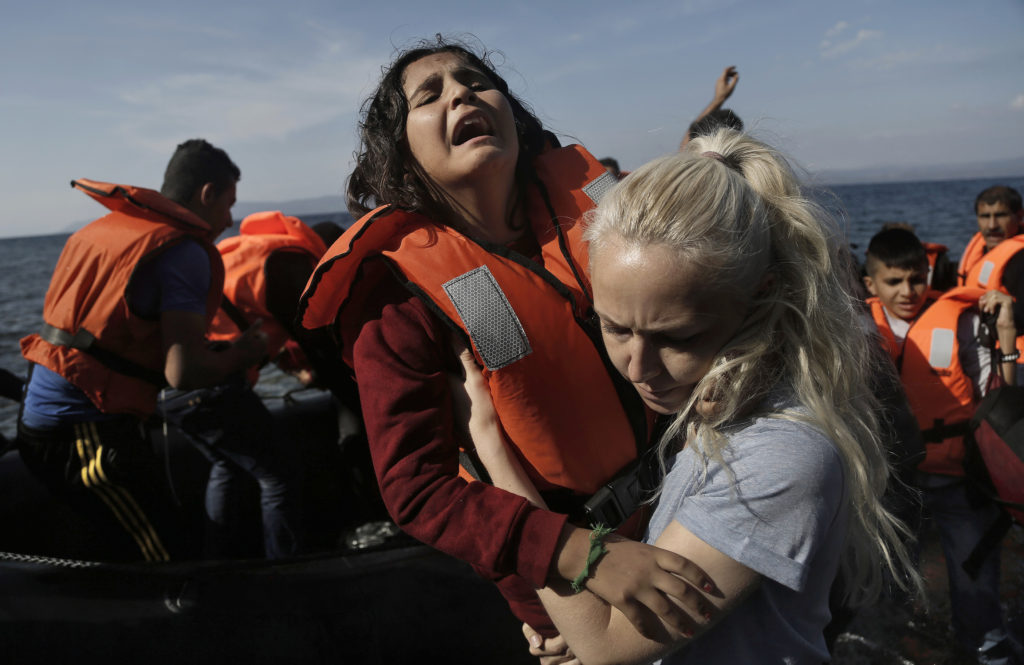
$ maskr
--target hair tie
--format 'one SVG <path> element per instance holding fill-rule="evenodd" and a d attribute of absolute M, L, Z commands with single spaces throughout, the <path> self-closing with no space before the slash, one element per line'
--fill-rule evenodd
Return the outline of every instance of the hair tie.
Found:
<path fill-rule="evenodd" d="M 724 164 L 728 165 L 724 156 L 718 152 L 712 151 L 704 151 L 701 156 L 711 158 L 716 160 Z"/>

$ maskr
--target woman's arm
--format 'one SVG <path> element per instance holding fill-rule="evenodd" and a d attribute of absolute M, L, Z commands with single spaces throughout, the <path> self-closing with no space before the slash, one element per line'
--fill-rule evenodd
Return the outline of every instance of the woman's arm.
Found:
<path fill-rule="evenodd" d="M 702 119 L 711 113 L 720 109 L 725 102 L 732 94 L 738 82 L 739 76 L 735 66 L 728 66 L 716 81 L 714 95 L 712 100 L 706 108 L 697 116 L 686 130 L 680 144 L 679 149 L 681 152 L 686 147 L 690 140 L 690 129 Z"/>
<path fill-rule="evenodd" d="M 606 551 L 584 583 L 590 594 L 583 593 L 561 600 L 569 591 L 568 581 L 575 579 L 583 569 L 591 548 L 591 530 L 566 524 L 557 553 L 554 575 L 549 579 L 550 587 L 539 592 L 546 609 L 550 601 L 555 611 L 569 617 L 597 617 L 592 630 L 599 632 L 608 629 L 608 622 L 599 618 L 615 616 L 628 634 L 639 637 L 638 630 L 656 640 L 667 634 L 696 633 L 704 619 L 715 612 L 715 606 L 707 603 L 696 587 L 706 589 L 709 594 L 719 594 L 711 575 L 691 560 L 660 546 L 654 547 L 612 534 L 604 539 Z M 464 390 L 459 390 L 459 380 L 452 381 L 459 420 L 465 423 L 480 458 L 496 486 L 525 497 L 536 505 L 543 505 L 543 500 L 504 439 L 484 379 L 470 352 L 464 349 L 457 352 L 464 368 Z M 551 615 L 560 630 L 559 619 Z"/>
<path fill-rule="evenodd" d="M 364 309 L 365 320 L 344 343 L 352 349 L 368 441 L 383 500 L 396 523 L 415 538 L 468 563 L 493 576 L 518 575 L 538 587 L 548 576 L 565 517 L 529 506 L 524 499 L 482 483 L 468 482 L 459 477 L 459 439 L 455 426 L 448 378 L 454 361 L 446 329 L 413 295 L 403 292 L 402 286 L 385 281 L 376 291 L 373 305 Z"/>
<path fill-rule="evenodd" d="M 494 486 L 524 497 L 534 506 L 547 510 L 546 503 L 505 440 L 501 427 L 489 396 L 489 389 L 470 351 L 463 346 L 455 349 L 465 370 L 463 377 L 452 377 L 452 392 L 457 420 L 463 421 L 467 431 L 467 440 L 472 442 L 479 458 L 490 476 Z"/>
<path fill-rule="evenodd" d="M 645 663 L 677 650 L 713 626 L 729 611 L 745 599 L 756 587 L 760 579 L 758 574 L 703 542 L 674 519 L 654 544 L 659 548 L 685 556 L 718 584 L 715 593 L 703 593 L 690 584 L 680 596 L 666 595 L 665 599 L 687 614 L 688 620 L 683 628 L 660 621 L 646 636 L 638 633 L 624 614 L 595 595 L 586 593 L 573 594 L 566 589 L 549 587 L 540 590 L 538 594 L 545 608 L 579 660 L 588 665 L 604 663 Z M 602 560 L 597 567 L 594 580 L 600 580 L 604 573 Z"/>

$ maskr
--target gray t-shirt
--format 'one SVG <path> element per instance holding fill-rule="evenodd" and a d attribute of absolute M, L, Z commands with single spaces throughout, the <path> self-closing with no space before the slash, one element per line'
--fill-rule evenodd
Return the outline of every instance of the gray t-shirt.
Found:
<path fill-rule="evenodd" d="M 706 480 L 701 480 L 702 465 L 689 447 L 676 455 L 644 540 L 652 544 L 673 519 L 711 546 L 762 575 L 758 589 L 717 625 L 686 648 L 664 659 L 664 663 L 774 663 L 819 665 L 830 660 L 822 632 L 830 618 L 828 600 L 845 542 L 848 516 L 842 461 L 832 441 L 808 424 L 775 418 L 759 417 L 729 433 L 723 456 L 727 468 L 710 460 Z"/>

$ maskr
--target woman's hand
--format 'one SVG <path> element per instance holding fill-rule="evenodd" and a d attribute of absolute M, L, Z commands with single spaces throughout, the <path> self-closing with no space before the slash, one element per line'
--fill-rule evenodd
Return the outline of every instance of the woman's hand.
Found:
<path fill-rule="evenodd" d="M 482 448 L 491 452 L 498 447 L 504 448 L 503 437 L 500 436 L 500 425 L 491 398 L 488 385 L 471 351 L 461 344 L 457 344 L 454 349 L 462 367 L 462 375 L 450 377 L 455 414 L 458 422 L 465 424 L 467 433 L 479 452 Z"/>
<path fill-rule="evenodd" d="M 472 446 L 491 479 L 494 486 L 524 497 L 535 506 L 546 509 L 546 505 L 505 438 L 491 398 L 487 383 L 472 353 L 460 344 L 454 349 L 464 369 L 461 377 L 450 376 L 450 383 L 456 422 L 464 425 Z"/>
<path fill-rule="evenodd" d="M 661 622 L 682 635 L 694 635 L 700 625 L 709 622 L 716 612 L 715 606 L 705 598 L 701 591 L 711 596 L 721 595 L 711 578 L 699 567 L 687 559 L 671 551 L 631 540 L 611 533 L 604 541 L 606 552 L 591 570 L 591 576 L 584 581 L 586 589 L 620 611 L 636 628 L 641 635 L 653 639 L 664 637 Z M 571 581 L 582 568 L 590 547 L 589 530 L 567 525 L 563 533 L 563 543 L 556 562 L 559 575 Z"/>
<path fill-rule="evenodd" d="M 563 637 L 559 635 L 545 639 L 524 622 L 522 630 L 530 645 L 529 654 L 539 658 L 541 665 L 580 665 L 580 661 L 575 656 Z"/>

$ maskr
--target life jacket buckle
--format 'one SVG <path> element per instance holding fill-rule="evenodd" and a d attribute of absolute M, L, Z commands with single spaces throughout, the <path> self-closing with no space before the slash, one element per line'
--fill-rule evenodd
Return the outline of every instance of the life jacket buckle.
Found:
<path fill-rule="evenodd" d="M 661 477 L 660 468 L 656 455 L 649 452 L 630 465 L 618 476 L 600 488 L 582 507 L 587 522 L 592 525 L 601 524 L 617 529 L 632 515 L 657 487 Z"/>

